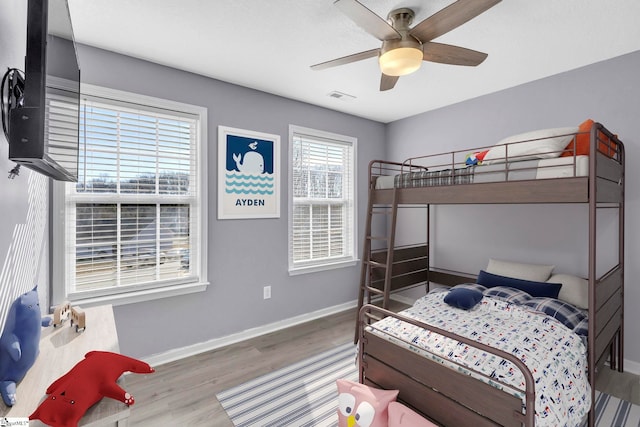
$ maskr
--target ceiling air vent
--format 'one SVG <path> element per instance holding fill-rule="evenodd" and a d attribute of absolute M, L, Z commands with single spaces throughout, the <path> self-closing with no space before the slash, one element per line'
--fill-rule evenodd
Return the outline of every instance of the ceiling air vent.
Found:
<path fill-rule="evenodd" d="M 337 91 L 333 91 L 328 94 L 328 96 L 332 98 L 337 99 L 344 101 L 350 101 L 356 98 L 355 96 L 347 94 L 342 92 Z"/>

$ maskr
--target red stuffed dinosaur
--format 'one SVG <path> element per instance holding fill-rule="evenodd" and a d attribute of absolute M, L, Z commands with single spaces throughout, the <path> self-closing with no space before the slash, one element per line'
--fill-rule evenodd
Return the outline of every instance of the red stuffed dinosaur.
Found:
<path fill-rule="evenodd" d="M 100 351 L 91 351 L 68 372 L 50 385 L 46 391 L 47 397 L 28 419 L 33 420 L 38 419 L 47 424 L 54 427 L 75 427 L 90 406 L 96 403 L 104 397 L 109 397 L 121 401 L 127 405 L 134 405 L 134 398 L 116 383 L 117 379 L 125 372 L 144 373 L 153 373 L 154 369 L 144 362 L 115 353 Z"/>

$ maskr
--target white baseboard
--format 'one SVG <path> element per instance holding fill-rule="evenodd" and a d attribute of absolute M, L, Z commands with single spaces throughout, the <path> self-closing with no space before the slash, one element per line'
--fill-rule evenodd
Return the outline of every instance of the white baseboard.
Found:
<path fill-rule="evenodd" d="M 226 346 L 255 337 L 273 332 L 303 323 L 350 309 L 355 308 L 358 303 L 354 301 L 334 306 L 276 322 L 204 342 L 176 349 L 142 358 L 146 362 L 152 366 L 156 366 L 171 362 Z"/>
<path fill-rule="evenodd" d="M 626 359 L 624 361 L 624 372 L 626 372 L 637 375 L 640 375 L 640 363 Z"/>
<path fill-rule="evenodd" d="M 273 332 L 343 311 L 356 307 L 357 303 L 355 300 L 350 302 L 294 317 L 266 325 L 197 344 L 180 348 L 170 350 L 166 352 L 152 355 L 148 357 L 142 359 L 152 366 L 156 366 L 219 348 L 262 335 Z M 640 363 L 626 359 L 624 361 L 624 371 L 636 375 L 640 375 Z M 410 305 L 414 303 L 414 299 L 399 295 L 391 295 L 391 299 Z"/>

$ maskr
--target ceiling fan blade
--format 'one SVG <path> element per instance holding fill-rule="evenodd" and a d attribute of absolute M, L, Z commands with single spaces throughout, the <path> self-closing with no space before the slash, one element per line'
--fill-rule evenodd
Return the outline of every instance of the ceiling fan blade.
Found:
<path fill-rule="evenodd" d="M 336 0 L 334 3 L 338 8 L 363 29 L 375 37 L 382 41 L 396 39 L 400 39 L 401 35 L 386 21 L 356 0 Z"/>
<path fill-rule="evenodd" d="M 434 39 L 446 33 L 463 24 L 492 7 L 502 0 L 457 0 L 457 1 L 422 21 L 410 30 L 409 34 L 415 37 L 419 40 L 424 43 Z"/>
<path fill-rule="evenodd" d="M 324 69 L 347 64 L 370 58 L 379 55 L 379 48 L 369 50 L 343 57 L 320 63 L 311 66 L 311 69 L 316 70 L 322 70 Z"/>
<path fill-rule="evenodd" d="M 392 89 L 395 85 L 399 78 L 399 76 L 391 76 L 385 75 L 384 72 L 381 76 L 380 87 L 380 91 L 384 91 Z"/>
<path fill-rule="evenodd" d="M 423 44 L 423 59 L 427 61 L 455 65 L 472 66 L 476 66 L 483 62 L 488 55 L 485 53 L 457 46 L 433 42 L 428 42 Z"/>

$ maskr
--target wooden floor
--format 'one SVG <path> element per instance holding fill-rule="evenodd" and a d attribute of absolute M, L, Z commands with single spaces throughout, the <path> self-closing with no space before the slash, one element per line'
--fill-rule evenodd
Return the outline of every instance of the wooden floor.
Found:
<path fill-rule="evenodd" d="M 181 360 L 156 367 L 156 373 L 148 375 L 131 374 L 126 377 L 126 390 L 135 397 L 136 404 L 131 407 L 130 426 L 163 426 L 167 425 L 227 427 L 233 425 L 216 399 L 216 393 L 261 375 L 291 364 L 354 339 L 355 310 L 349 310 L 331 317 L 320 319 Z M 606 370 L 598 378 L 597 389 L 640 405 L 640 382 L 638 376 Z M 404 308 L 399 305 L 393 309 Z"/>

